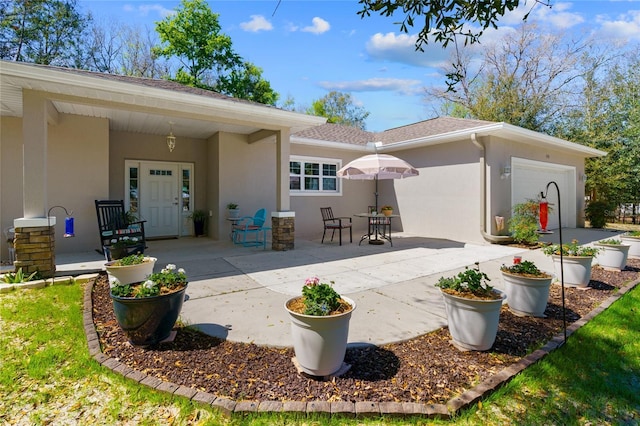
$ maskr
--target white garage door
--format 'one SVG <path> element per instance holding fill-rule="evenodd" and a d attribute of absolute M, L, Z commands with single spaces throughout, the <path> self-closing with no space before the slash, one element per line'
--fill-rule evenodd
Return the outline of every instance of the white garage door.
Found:
<path fill-rule="evenodd" d="M 553 210 L 549 215 L 548 229 L 558 229 L 558 197 L 556 188 L 552 183 L 547 191 L 547 184 L 552 181 L 557 183 L 560 193 L 562 220 L 562 227 L 576 227 L 576 172 L 575 167 L 535 161 L 518 158 L 512 158 L 512 173 L 511 177 L 512 189 L 512 206 L 530 199 L 537 199 L 541 192 L 547 192 L 547 200 Z"/>

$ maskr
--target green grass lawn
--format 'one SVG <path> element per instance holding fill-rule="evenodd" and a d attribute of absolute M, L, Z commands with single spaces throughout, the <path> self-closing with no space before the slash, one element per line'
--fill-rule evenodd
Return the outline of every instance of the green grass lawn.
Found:
<path fill-rule="evenodd" d="M 44 289 L 15 291 L 0 296 L 0 424 L 62 424 L 211 425 L 232 424 L 262 425 L 285 424 L 314 425 L 368 424 L 460 424 L 464 425 L 551 424 L 601 425 L 606 424 L 640 424 L 640 287 L 630 291 L 603 313 L 568 338 L 565 345 L 525 371 L 495 393 L 451 421 L 432 421 L 420 418 L 408 419 L 381 418 L 352 420 L 343 418 L 313 417 L 272 414 L 226 417 L 214 410 L 186 399 L 155 391 L 124 378 L 103 367 L 89 356 L 82 325 L 82 288 L 77 285 L 48 287 Z"/>

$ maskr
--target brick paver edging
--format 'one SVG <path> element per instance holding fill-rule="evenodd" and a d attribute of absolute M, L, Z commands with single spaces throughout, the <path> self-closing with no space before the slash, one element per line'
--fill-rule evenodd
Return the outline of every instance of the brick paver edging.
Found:
<path fill-rule="evenodd" d="M 429 418 L 450 419 L 460 410 L 468 407 L 506 383 L 523 370 L 538 361 L 563 344 L 564 332 L 558 333 L 547 344 L 460 395 L 449 400 L 447 404 L 432 404 L 364 401 L 355 403 L 343 401 L 312 401 L 308 402 L 296 401 L 278 402 L 280 401 L 234 400 L 162 380 L 133 369 L 118 361 L 102 353 L 98 335 L 93 321 L 92 308 L 92 293 L 95 279 L 88 281 L 84 294 L 83 323 L 90 355 L 101 364 L 126 377 L 154 389 L 189 398 L 217 409 L 225 415 L 268 412 L 289 413 L 297 413 L 337 415 L 356 418 L 386 416 L 419 416 Z M 640 283 L 639 279 L 624 286 L 589 313 L 566 328 L 567 336 L 571 335 L 590 320 L 610 306 L 623 295 Z"/>

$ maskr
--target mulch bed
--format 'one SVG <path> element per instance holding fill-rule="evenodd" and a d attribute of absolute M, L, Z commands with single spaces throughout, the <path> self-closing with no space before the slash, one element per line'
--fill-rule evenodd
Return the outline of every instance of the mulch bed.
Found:
<path fill-rule="evenodd" d="M 563 330 L 561 286 L 552 284 L 545 318 L 518 317 L 503 307 L 496 341 L 492 349 L 486 352 L 461 352 L 452 345 L 446 328 L 401 343 L 348 349 L 344 360 L 353 367 L 343 376 L 324 381 L 312 379 L 298 374 L 292 362 L 293 349 L 279 349 L 221 340 L 188 328 L 178 328 L 175 341 L 144 348 L 131 346 L 115 321 L 106 274 L 101 274 L 96 281 L 92 297 L 94 321 L 104 354 L 148 375 L 216 395 L 238 400 L 287 401 L 345 401 L 414 402 L 443 404 L 515 362 Z M 640 277 L 640 260 L 630 259 L 624 272 L 610 272 L 594 266 L 588 291 L 565 287 L 566 324 L 574 322 L 591 311 L 625 284 Z"/>

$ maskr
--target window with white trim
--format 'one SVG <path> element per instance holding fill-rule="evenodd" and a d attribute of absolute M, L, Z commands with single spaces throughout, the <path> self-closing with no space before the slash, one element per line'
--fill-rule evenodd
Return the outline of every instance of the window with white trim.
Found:
<path fill-rule="evenodd" d="M 333 159 L 302 157 L 291 157 L 290 162 L 290 190 L 291 194 L 341 194 L 340 186 L 338 181 L 337 172 L 341 166 L 341 160 Z"/>

